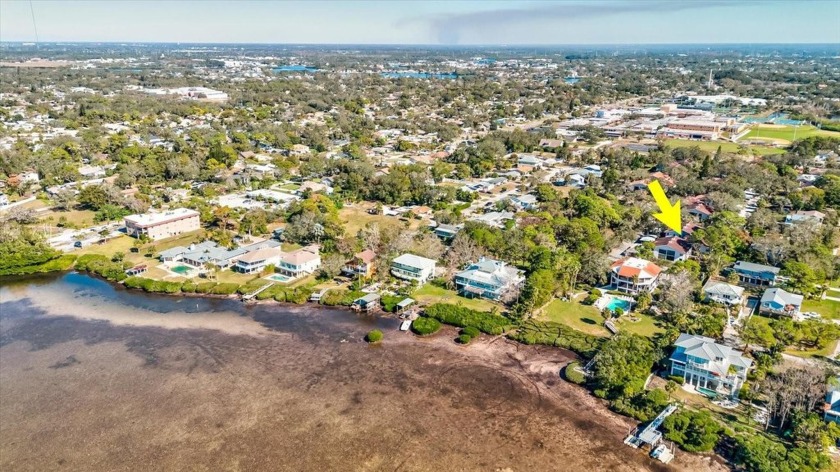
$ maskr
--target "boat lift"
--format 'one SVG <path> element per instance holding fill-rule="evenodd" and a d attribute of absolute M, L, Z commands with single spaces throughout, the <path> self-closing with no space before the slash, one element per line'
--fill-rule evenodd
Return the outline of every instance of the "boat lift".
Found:
<path fill-rule="evenodd" d="M 667 417 L 674 413 L 678 408 L 678 404 L 670 404 L 651 422 L 640 432 L 637 427 L 625 440 L 625 444 L 638 448 L 647 444 L 653 448 L 658 445 L 662 438 L 662 434 L 658 429 Z"/>

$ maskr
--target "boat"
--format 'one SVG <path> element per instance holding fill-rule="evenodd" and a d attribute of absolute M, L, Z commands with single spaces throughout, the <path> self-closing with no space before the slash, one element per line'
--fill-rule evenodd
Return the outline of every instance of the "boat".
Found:
<path fill-rule="evenodd" d="M 412 321 L 410 320 L 404 320 L 400 325 L 399 329 L 401 330 L 399 331 L 408 331 L 412 323 Z"/>

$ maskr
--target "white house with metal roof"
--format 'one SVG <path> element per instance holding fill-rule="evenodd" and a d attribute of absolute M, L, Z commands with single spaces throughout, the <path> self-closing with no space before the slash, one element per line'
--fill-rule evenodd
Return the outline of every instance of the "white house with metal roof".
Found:
<path fill-rule="evenodd" d="M 731 305 L 740 305 L 744 299 L 743 297 L 745 289 L 742 287 L 718 280 L 710 280 L 703 288 L 703 293 L 707 301 L 709 301 Z"/>
<path fill-rule="evenodd" d="M 455 276 L 455 283 L 458 291 L 463 295 L 498 300 L 509 290 L 524 282 L 524 274 L 515 267 L 509 266 L 505 262 L 489 258 L 481 257 L 478 261 L 469 265 L 465 270 L 458 272 Z"/>
<path fill-rule="evenodd" d="M 670 368 L 669 375 L 683 377 L 686 383 L 692 385 L 701 393 L 711 396 L 721 394 L 729 396 L 736 396 L 747 377 L 747 373 L 752 365 L 752 360 L 743 356 L 741 352 L 717 343 L 712 339 L 707 337 L 682 333 L 674 344 L 675 348 L 669 359 Z"/>
<path fill-rule="evenodd" d="M 406 280 L 415 280 L 422 284 L 429 280 L 434 275 L 436 267 L 436 260 L 410 254 L 403 254 L 393 260 L 390 269 L 393 276 Z"/>

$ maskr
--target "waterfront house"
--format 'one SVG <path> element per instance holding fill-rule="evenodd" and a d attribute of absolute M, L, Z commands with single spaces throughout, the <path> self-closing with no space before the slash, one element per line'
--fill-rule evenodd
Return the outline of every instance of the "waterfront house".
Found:
<path fill-rule="evenodd" d="M 697 217 L 701 221 L 706 221 L 711 217 L 714 212 L 705 204 L 701 202 L 690 204 L 685 207 L 688 214 Z"/>
<path fill-rule="evenodd" d="M 500 300 L 506 292 L 520 285 L 524 280 L 523 272 L 501 261 L 483 257 L 455 275 L 455 284 L 459 293 L 464 296 L 485 298 L 493 300 Z"/>
<path fill-rule="evenodd" d="M 370 311 L 380 306 L 380 295 L 377 293 L 371 293 L 357 299 L 351 304 L 351 308 L 358 311 L 363 311 L 365 312 Z"/>
<path fill-rule="evenodd" d="M 318 246 L 311 245 L 282 255 L 279 265 L 276 267 L 276 271 L 292 278 L 297 278 L 314 273 L 321 266 L 321 260 Z"/>
<path fill-rule="evenodd" d="M 394 259 L 391 264 L 391 274 L 400 279 L 417 281 L 421 284 L 426 282 L 434 275 L 436 267 L 436 261 L 431 259 L 411 254 L 403 254 Z"/>
<path fill-rule="evenodd" d="M 682 261 L 686 260 L 690 257 L 692 250 L 691 244 L 686 240 L 680 237 L 674 236 L 660 238 L 654 241 L 654 254 L 657 258 L 669 261 Z"/>
<path fill-rule="evenodd" d="M 354 255 L 352 259 L 346 263 L 342 270 L 343 273 L 349 276 L 354 277 L 360 276 L 367 278 L 373 275 L 374 269 L 374 262 L 376 255 L 374 251 L 368 249 Z"/>
<path fill-rule="evenodd" d="M 741 261 L 737 261 L 733 267 L 733 269 L 738 275 L 741 282 L 748 285 L 759 286 L 769 286 L 774 284 L 779 273 L 779 269 L 775 267 L 759 264 Z"/>
<path fill-rule="evenodd" d="M 719 280 L 710 280 L 703 288 L 704 300 L 731 305 L 739 305 L 743 302 L 744 288 L 739 286 L 730 284 Z"/>
<path fill-rule="evenodd" d="M 239 257 L 232 269 L 242 273 L 251 273 L 260 272 L 270 265 L 276 266 L 280 261 L 282 255 L 282 251 L 280 247 L 267 247 L 248 252 Z"/>
<path fill-rule="evenodd" d="M 682 333 L 674 344 L 674 350 L 669 359 L 670 375 L 683 377 L 685 383 L 692 385 L 701 393 L 711 396 L 722 394 L 728 396 L 736 396 L 747 377 L 752 361 L 743 356 L 741 352 L 717 343 L 712 339 L 707 337 Z"/>
<path fill-rule="evenodd" d="M 802 295 L 794 294 L 786 291 L 780 288 L 768 288 L 764 293 L 760 301 L 759 310 L 761 314 L 772 316 L 786 316 L 795 317 L 799 314 L 804 299 Z"/>
<path fill-rule="evenodd" d="M 651 292 L 656 288 L 661 270 L 659 266 L 647 260 L 633 257 L 630 257 L 619 260 L 612 264 L 610 271 L 610 277 L 611 285 L 614 289 L 629 294 L 636 295 L 643 291 L 647 292 Z"/>

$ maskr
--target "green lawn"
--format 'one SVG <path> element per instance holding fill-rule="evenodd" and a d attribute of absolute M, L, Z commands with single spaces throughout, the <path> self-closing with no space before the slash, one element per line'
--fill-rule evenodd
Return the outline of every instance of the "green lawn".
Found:
<path fill-rule="evenodd" d="M 657 326 L 655 317 L 643 314 L 633 313 L 632 314 L 622 316 L 616 325 L 619 330 L 635 334 L 646 337 L 651 337 L 656 334 L 665 331 L 661 327 Z M 638 321 L 631 321 L 630 318 L 638 318 Z"/>
<path fill-rule="evenodd" d="M 446 303 L 464 306 L 464 307 L 478 311 L 489 312 L 495 307 L 503 311 L 501 306 L 487 300 L 467 298 L 459 296 L 455 291 L 439 287 L 430 283 L 426 283 L 411 294 L 411 297 L 418 301 L 419 303 L 428 305 L 436 303 Z"/>
<path fill-rule="evenodd" d="M 829 300 L 809 300 L 805 299 L 801 309 L 802 312 L 817 312 L 825 318 L 832 319 L 840 319 L 840 302 Z M 828 291 L 828 295 L 840 298 L 840 292 Z"/>
<path fill-rule="evenodd" d="M 546 306 L 539 318 L 546 321 L 552 321 L 564 324 L 576 330 L 596 336 L 607 336 L 611 333 L 603 326 L 604 319 L 596 308 L 578 303 L 555 299 Z"/>
<path fill-rule="evenodd" d="M 691 147 L 696 146 L 705 151 L 715 153 L 720 146 L 724 152 L 736 153 L 744 147 L 736 143 L 717 141 L 702 141 L 673 139 L 667 139 L 666 144 L 671 147 Z M 786 151 L 784 149 L 765 146 L 745 146 L 754 154 L 761 155 L 778 154 L 782 154 Z"/>
<path fill-rule="evenodd" d="M 794 348 L 790 348 L 783 351 L 788 354 L 803 358 L 820 357 L 830 357 L 834 352 L 836 346 L 839 340 L 836 340 L 831 342 L 823 348 L 818 350 L 802 350 Z"/>
<path fill-rule="evenodd" d="M 751 129 L 744 139 L 757 139 L 780 140 L 789 143 L 794 141 L 794 136 L 798 140 L 817 135 L 824 136 L 840 137 L 840 133 L 832 131 L 822 130 L 812 126 L 801 126 L 797 127 L 791 126 L 767 125 L 757 125 Z"/>

